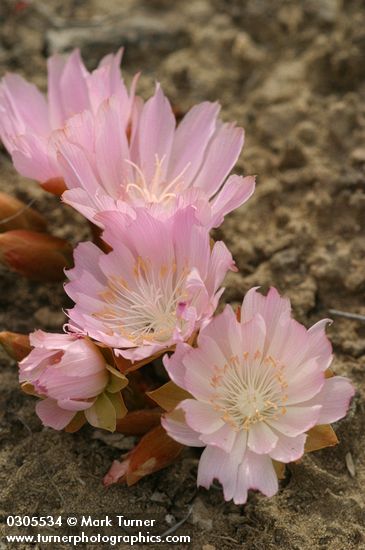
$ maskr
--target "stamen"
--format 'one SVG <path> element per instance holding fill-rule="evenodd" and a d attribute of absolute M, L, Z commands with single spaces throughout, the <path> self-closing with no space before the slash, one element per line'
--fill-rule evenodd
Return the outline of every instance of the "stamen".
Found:
<path fill-rule="evenodd" d="M 227 362 L 221 367 L 214 366 L 214 374 L 209 382 L 215 391 L 211 402 L 215 409 L 222 414 L 222 419 L 229 424 L 237 431 L 250 429 L 252 425 L 258 422 L 264 422 L 270 419 L 277 419 L 279 414 L 284 416 L 287 410 L 285 406 L 288 396 L 284 391 L 288 385 L 284 377 L 285 367 L 270 356 L 262 357 L 262 353 L 258 349 L 255 353 L 243 352 L 241 359 L 237 356 L 231 356 Z"/>
<path fill-rule="evenodd" d="M 107 288 L 99 295 L 106 302 L 105 307 L 100 311 L 96 312 L 93 316 L 103 322 L 106 330 L 119 334 L 127 338 L 137 345 L 141 345 L 145 341 L 157 341 L 162 342 L 170 339 L 176 326 L 182 328 L 185 321 L 177 315 L 179 304 L 187 300 L 187 296 L 184 288 L 187 275 L 186 268 L 177 275 L 175 261 L 169 266 L 164 265 L 155 271 L 144 258 L 138 257 L 133 270 L 134 278 L 134 285 L 127 285 L 126 281 L 119 277 L 109 277 Z"/>

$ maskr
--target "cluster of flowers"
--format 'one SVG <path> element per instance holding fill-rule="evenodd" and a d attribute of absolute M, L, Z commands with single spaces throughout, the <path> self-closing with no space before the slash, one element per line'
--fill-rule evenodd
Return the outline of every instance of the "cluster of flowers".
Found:
<path fill-rule="evenodd" d="M 6 74 L 0 85 L 0 136 L 19 174 L 37 180 L 45 189 L 62 196 L 62 200 L 86 217 L 98 233 L 97 243 L 81 242 L 73 252 L 74 266 L 66 271 L 65 291 L 74 303 L 62 334 L 51 334 L 38 330 L 31 334 L 28 342 L 8 333 L 2 333 L 3 344 L 18 350 L 20 379 L 23 390 L 39 398 L 35 410 L 45 426 L 73 432 L 87 422 L 98 428 L 143 436 L 137 446 L 120 462 L 115 460 L 104 482 L 126 481 L 128 485 L 174 461 L 184 446 L 205 447 L 199 462 L 198 485 L 209 488 L 215 478 L 222 484 L 225 498 L 238 504 L 246 502 L 248 489 L 257 489 L 269 497 L 277 491 L 284 464 L 300 459 L 305 452 L 337 443 L 336 436 L 329 424 L 345 416 L 354 391 L 350 381 L 331 372 L 332 350 L 325 333 L 326 318 L 308 330 L 292 318 L 289 300 L 281 297 L 273 287 L 265 297 L 256 288 L 250 289 L 236 313 L 228 304 L 222 313 L 216 314 L 225 275 L 236 266 L 224 242 L 211 242 L 210 230 L 219 226 L 227 213 L 242 205 L 254 192 L 255 178 L 229 175 L 241 151 L 244 139 L 243 129 L 220 120 L 218 103 L 204 102 L 192 108 L 178 124 L 170 104 L 158 84 L 153 96 L 145 102 L 135 94 L 138 74 L 128 91 L 120 75 L 121 53 L 107 56 L 91 74 L 85 68 L 77 50 L 66 59 L 54 55 L 48 62 L 48 99 L 18 75 Z M 40 251 L 42 270 L 46 261 L 58 263 L 48 252 L 61 253 L 56 241 Z M 2 260 L 15 267 L 8 240 L 0 241 Z M 12 229 L 1 236 L 10 239 L 21 230 Z M 33 236 L 30 254 L 39 253 Z M 18 266 L 27 253 L 18 251 Z M 38 231 L 38 240 L 47 237 Z"/>

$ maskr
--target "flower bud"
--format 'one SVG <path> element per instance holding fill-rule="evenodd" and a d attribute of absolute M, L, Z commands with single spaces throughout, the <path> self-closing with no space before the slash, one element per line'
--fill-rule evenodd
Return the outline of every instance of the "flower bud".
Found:
<path fill-rule="evenodd" d="M 28 229 L 38 231 L 44 231 L 46 227 L 46 221 L 43 216 L 23 202 L 5 193 L 0 192 L 0 232 L 3 232 L 16 229 Z"/>
<path fill-rule="evenodd" d="M 0 344 L 11 358 L 19 361 L 28 355 L 31 350 L 31 348 L 28 335 L 21 334 L 7 331 L 2 331 L 0 334 Z"/>
<path fill-rule="evenodd" d="M 31 279 L 46 282 L 54 282 L 64 280 L 64 268 L 72 266 L 72 246 L 65 240 L 47 234 L 23 230 L 13 230 L 0 235 L 0 262 L 18 273 Z"/>
<path fill-rule="evenodd" d="M 36 406 L 36 411 L 43 424 L 58 430 L 65 428 L 69 431 L 74 431 L 81 427 L 85 420 L 96 427 L 114 431 L 116 427 L 116 422 L 127 413 L 120 391 L 128 384 L 126 377 L 106 364 L 105 360 L 98 347 L 90 339 L 71 334 L 51 334 L 38 330 L 30 335 L 30 343 L 34 348 L 19 364 L 19 380 L 25 392 L 41 397 Z"/>

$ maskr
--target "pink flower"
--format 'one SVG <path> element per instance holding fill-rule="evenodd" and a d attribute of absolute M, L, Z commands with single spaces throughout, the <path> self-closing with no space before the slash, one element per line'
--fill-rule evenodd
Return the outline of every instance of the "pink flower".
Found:
<path fill-rule="evenodd" d="M 115 349 L 117 354 L 133 361 L 141 360 L 170 347 L 180 341 L 185 341 L 214 314 L 219 298 L 223 291 L 219 287 L 228 269 L 235 269 L 232 257 L 225 245 L 217 241 L 211 251 L 208 230 L 195 222 L 193 207 L 187 207 L 165 220 L 154 218 L 145 208 L 136 208 L 134 219 L 115 211 L 100 215 L 106 229 L 102 238 L 114 249 L 106 255 L 92 243 L 82 243 L 75 249 L 75 267 L 66 273 L 70 281 L 65 287 L 66 292 L 76 303 L 75 307 L 68 311 L 71 328 L 84 333 L 94 339 Z"/>
<path fill-rule="evenodd" d="M 119 98 L 113 97 L 104 102 L 94 117 L 89 112 L 70 119 L 64 132 L 56 137 L 59 163 L 68 188 L 62 199 L 93 221 L 96 213 L 113 207 L 118 209 L 123 202 L 131 206 L 147 206 L 152 209 L 155 215 L 163 216 L 190 204 L 195 205 L 202 221 L 210 227 L 216 227 L 221 224 L 225 215 L 245 202 L 254 192 L 255 178 L 233 175 L 226 179 L 237 160 L 243 146 L 244 131 L 233 124 L 222 123 L 218 118 L 220 108 L 217 103 L 204 102 L 192 108 L 176 128 L 176 120 L 169 102 L 158 84 L 155 93 L 144 105 L 140 98 L 136 99 L 128 136 L 121 120 L 122 107 Z"/>
<path fill-rule="evenodd" d="M 55 151 L 50 136 L 52 131 L 63 127 L 67 119 L 76 114 L 88 110 L 96 112 L 100 104 L 108 97 L 114 94 L 124 109 L 124 118 L 129 116 L 131 102 L 120 75 L 121 50 L 115 55 L 108 55 L 100 63 L 97 69 L 89 74 L 82 61 L 79 50 L 74 50 L 67 60 L 57 54 L 48 59 L 48 101 L 38 89 L 18 75 L 9 73 L 0 82 L 0 137 L 12 157 L 15 167 L 20 174 L 43 183 L 50 179 L 62 176 L 57 163 Z"/>
<path fill-rule="evenodd" d="M 316 425 L 334 422 L 345 416 L 354 390 L 349 380 L 339 376 L 325 379 L 325 372 L 332 360 L 331 345 L 325 334 L 326 320 L 322 320 L 309 329 L 292 319 L 289 300 L 279 296 L 273 287 L 265 298 L 254 288 L 247 293 L 242 304 L 241 322 L 238 322 L 230 305 L 201 330 L 196 349 L 180 343 L 171 359 L 166 357 L 164 363 L 172 380 L 191 394 L 193 398 L 182 401 L 174 411 L 166 415 L 162 422 L 168 434 L 177 441 L 190 446 L 205 446 L 198 468 L 198 485 L 208 488 L 216 477 L 222 484 L 225 498 L 239 504 L 246 502 L 248 489 L 256 489 L 270 497 L 278 491 L 278 482 L 272 459 L 286 463 L 299 459 L 303 454 L 307 431 Z"/>
<path fill-rule="evenodd" d="M 112 368 L 106 366 L 104 358 L 97 347 L 87 338 L 66 334 L 49 334 L 38 329 L 30 337 L 30 342 L 34 349 L 19 364 L 19 379 L 21 383 L 31 384 L 36 394 L 44 398 L 36 404 L 36 411 L 45 426 L 49 426 L 57 430 L 61 430 L 68 425 L 79 411 L 84 411 L 86 417 L 92 425 L 109 429 L 116 417 L 116 413 L 113 409 L 114 399 L 110 394 L 104 394 L 112 378 L 125 378 Z M 108 416 L 106 423 L 104 416 Z"/>

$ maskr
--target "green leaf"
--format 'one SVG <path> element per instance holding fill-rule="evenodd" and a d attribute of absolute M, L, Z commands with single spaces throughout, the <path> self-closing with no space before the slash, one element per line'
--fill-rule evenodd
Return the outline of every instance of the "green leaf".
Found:
<path fill-rule="evenodd" d="M 111 401 L 110 397 L 103 393 L 96 400 L 92 406 L 84 411 L 87 421 L 93 426 L 98 428 L 105 429 L 112 432 L 116 430 L 116 411 L 114 406 Z"/>
<path fill-rule="evenodd" d="M 110 393 L 115 393 L 120 391 L 128 385 L 128 379 L 121 372 L 114 368 L 109 365 L 105 365 L 110 374 L 109 382 L 105 390 Z"/>

